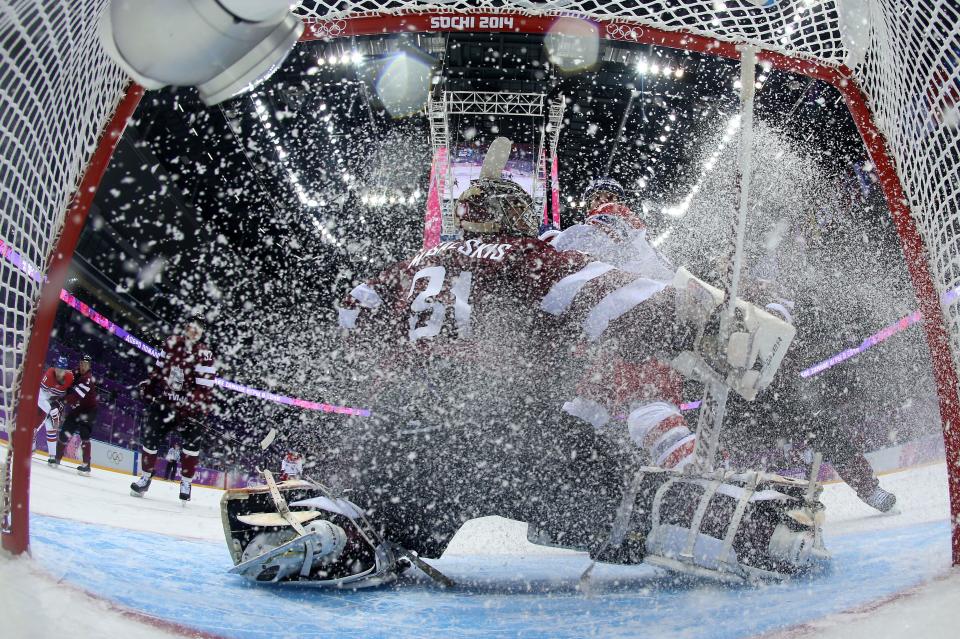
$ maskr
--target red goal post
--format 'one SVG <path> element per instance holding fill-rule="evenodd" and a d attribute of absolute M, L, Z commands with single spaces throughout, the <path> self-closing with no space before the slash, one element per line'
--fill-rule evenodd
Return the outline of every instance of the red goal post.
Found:
<path fill-rule="evenodd" d="M 737 44 L 756 45 L 760 62 L 830 83 L 843 95 L 873 161 L 894 220 L 921 309 L 938 392 L 947 457 L 951 509 L 953 562 L 960 565 L 960 418 L 957 371 L 960 360 L 960 318 L 955 304 L 941 306 L 942 295 L 960 285 L 960 124 L 960 14 L 950 0 L 919 0 L 908 7 L 895 0 L 845 0 L 842 12 L 832 0 L 452 0 L 306 0 L 297 9 L 307 25 L 303 40 L 447 31 L 546 33 L 560 17 L 590 20 L 602 39 L 655 45 L 738 59 Z M 0 102 L 0 159 L 23 186 L 1 190 L 0 240 L 50 278 L 42 289 L 0 259 L 0 286 L 5 286 L 4 339 L 13 334 L 13 356 L 4 358 L 2 410 L 6 429 L 35 401 L 49 330 L 43 321 L 50 289 L 58 291 L 55 264 L 69 262 L 79 230 L 96 186 L 123 123 L 136 106 L 136 91 L 121 102 L 124 79 L 96 44 L 96 19 L 106 0 L 18 0 L 0 11 Z M 4 548 L 21 553 L 28 544 L 29 453 L 18 446 L 13 465 L 12 511 L 3 533 Z M 28 187 L 39 183 L 56 192 L 48 207 L 38 207 Z M 57 167 L 38 158 L 63 140 L 73 143 L 55 148 L 63 155 Z M 57 65 L 43 57 L 66 49 L 74 55 Z M 12 207 L 37 213 L 39 222 L 9 213 Z M 12 162 L 5 149 L 14 148 L 32 161 Z M 65 217 L 79 222 L 79 228 L 64 230 Z M 105 78 L 94 85 L 76 78 L 92 76 Z M 76 103 L 97 105 L 78 115 Z M 13 437 L 28 439 L 18 423 Z M 19 89 L 8 98 L 8 82 Z M 80 167 L 87 167 L 79 188 Z"/>

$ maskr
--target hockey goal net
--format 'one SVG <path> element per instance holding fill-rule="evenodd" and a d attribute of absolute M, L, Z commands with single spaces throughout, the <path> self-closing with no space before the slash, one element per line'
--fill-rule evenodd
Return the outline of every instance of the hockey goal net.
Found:
<path fill-rule="evenodd" d="M 954 563 L 960 562 L 960 417 L 956 369 L 960 363 L 960 320 L 955 302 L 941 304 L 944 294 L 960 285 L 960 111 L 960 11 L 952 0 L 919 0 L 907 4 L 893 0 L 659 0 L 306 0 L 296 9 L 307 25 L 304 40 L 411 32 L 454 31 L 544 33 L 561 17 L 590 20 L 604 39 L 659 45 L 737 59 L 739 43 L 756 46 L 761 61 L 831 83 L 843 94 L 880 177 L 922 311 L 938 389 L 950 479 Z M 99 48 L 95 23 L 107 0 L 16 0 L 0 5 L 0 175 L 0 294 L 3 298 L 3 381 L 0 411 L 7 439 L 20 442 L 15 460 L 9 463 L 2 491 L 4 546 L 17 553 L 27 548 L 29 463 L 34 405 L 64 264 L 68 263 L 93 193 L 124 122 L 135 108 L 139 94 Z"/>

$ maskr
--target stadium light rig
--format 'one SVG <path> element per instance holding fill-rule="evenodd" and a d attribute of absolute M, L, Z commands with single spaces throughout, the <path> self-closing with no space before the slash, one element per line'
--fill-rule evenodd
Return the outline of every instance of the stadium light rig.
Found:
<path fill-rule="evenodd" d="M 157 89 L 167 86 L 195 86 L 203 102 L 210 106 L 251 90 L 271 75 L 281 65 L 304 31 L 304 24 L 292 11 L 288 0 L 112 0 L 101 13 L 98 27 L 101 44 L 109 56 L 131 77 L 146 89 Z"/>

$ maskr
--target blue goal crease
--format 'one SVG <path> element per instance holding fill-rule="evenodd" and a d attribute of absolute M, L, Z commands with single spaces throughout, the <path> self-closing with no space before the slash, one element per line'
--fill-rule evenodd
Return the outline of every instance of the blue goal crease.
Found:
<path fill-rule="evenodd" d="M 949 568 L 950 532 L 947 520 L 873 532 L 828 536 L 827 544 L 833 555 L 832 568 L 825 574 L 778 584 L 730 588 L 704 582 L 682 583 L 651 567 L 597 565 L 590 594 L 578 591 L 579 575 L 589 563 L 585 555 L 445 557 L 434 563 L 461 586 L 443 591 L 424 579 L 402 579 L 398 586 L 358 592 L 341 592 L 299 587 L 258 586 L 226 572 L 233 565 L 225 544 L 122 529 L 47 516 L 32 515 L 32 555 L 39 566 L 57 578 L 139 612 L 216 635 L 237 639 L 298 636 L 420 637 L 430 635 L 465 637 L 512 636 L 537 637 L 580 637 L 593 634 L 609 637 L 683 637 L 710 639 L 737 639 L 796 625 L 871 603 L 929 580 Z"/>

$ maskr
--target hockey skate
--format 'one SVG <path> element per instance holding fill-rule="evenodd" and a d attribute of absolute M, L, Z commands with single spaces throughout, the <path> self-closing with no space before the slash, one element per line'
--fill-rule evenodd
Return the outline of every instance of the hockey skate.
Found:
<path fill-rule="evenodd" d="M 51 455 L 47 457 L 47 464 L 51 467 L 55 467 L 60 465 L 60 460 L 58 460 L 55 456 Z"/>
<path fill-rule="evenodd" d="M 81 464 L 76 469 L 78 473 L 83 476 L 89 476 L 91 473 L 91 468 L 89 464 Z"/>
<path fill-rule="evenodd" d="M 131 492 L 131 496 L 142 498 L 144 493 L 149 489 L 151 482 L 151 476 L 147 475 L 142 475 L 139 479 L 130 485 Z"/>
<path fill-rule="evenodd" d="M 896 501 L 896 496 L 892 493 L 883 489 L 878 485 L 875 490 L 870 494 L 865 496 L 860 496 L 861 500 L 868 505 L 883 513 L 888 513 L 895 512 Z"/>
<path fill-rule="evenodd" d="M 179 493 L 179 498 L 183 503 L 190 501 L 191 497 L 192 485 L 192 481 L 188 481 L 187 479 L 181 479 Z"/>

